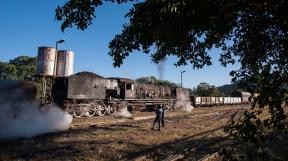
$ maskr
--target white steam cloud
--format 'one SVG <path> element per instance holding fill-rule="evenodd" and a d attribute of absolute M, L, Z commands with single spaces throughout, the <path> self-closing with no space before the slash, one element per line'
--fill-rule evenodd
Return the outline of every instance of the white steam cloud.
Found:
<path fill-rule="evenodd" d="M 11 105 L 10 103 L 6 104 L 2 103 L 0 111 L 0 139 L 26 138 L 29 138 L 41 134 L 52 132 L 61 131 L 65 130 L 69 128 L 73 118 L 70 114 L 61 110 L 58 108 L 56 108 L 52 111 L 47 108 L 49 107 L 41 107 L 42 109 L 35 103 L 24 103 Z"/>
<path fill-rule="evenodd" d="M 162 61 L 158 63 L 157 66 L 158 78 L 159 80 L 163 80 L 164 78 L 165 63 L 165 61 Z"/>
<path fill-rule="evenodd" d="M 45 106 L 40 107 L 38 103 L 29 98 L 33 97 L 33 92 L 31 85 L 21 83 L 9 82 L 0 82 L 0 140 L 8 139 L 23 138 L 29 138 L 41 134 L 52 132 L 62 131 L 68 129 L 72 121 L 73 117 L 69 114 L 54 106 L 52 111 L 51 107 Z"/>
<path fill-rule="evenodd" d="M 187 89 L 181 88 L 177 88 L 179 89 L 175 89 L 177 90 L 177 94 L 176 107 L 180 108 L 183 111 L 187 112 L 191 112 L 194 108 L 194 106 L 192 106 L 191 100 Z"/>
<path fill-rule="evenodd" d="M 192 111 L 194 108 L 195 107 L 191 105 L 191 102 L 177 102 L 176 106 L 180 106 L 182 111 L 188 112 L 192 112 Z"/>
<path fill-rule="evenodd" d="M 115 116 L 130 117 L 133 115 L 128 111 L 127 106 L 125 107 L 120 109 L 113 114 Z"/>

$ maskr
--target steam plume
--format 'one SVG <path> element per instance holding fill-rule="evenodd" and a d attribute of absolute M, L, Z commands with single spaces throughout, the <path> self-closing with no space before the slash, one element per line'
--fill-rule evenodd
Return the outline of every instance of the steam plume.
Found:
<path fill-rule="evenodd" d="M 52 132 L 60 131 L 68 129 L 72 121 L 72 116 L 58 108 L 53 108 L 53 111 L 49 110 L 51 107 L 46 106 L 40 107 L 38 103 L 33 100 L 33 86 L 21 82 L 13 81 L 1 81 L 0 84 L 0 139 L 28 138 L 41 134 Z"/>
<path fill-rule="evenodd" d="M 115 116 L 131 117 L 133 115 L 128 111 L 127 106 L 123 108 L 118 110 L 118 111 L 113 114 Z"/>
<path fill-rule="evenodd" d="M 158 77 L 159 80 L 163 80 L 164 79 L 164 75 L 165 63 L 163 60 L 161 63 L 160 61 L 157 65 Z"/>
<path fill-rule="evenodd" d="M 183 88 L 177 88 L 176 90 L 177 94 L 176 107 L 181 108 L 181 110 L 186 112 L 190 112 L 195 108 L 190 104 L 192 104 L 191 101 L 188 90 Z"/>

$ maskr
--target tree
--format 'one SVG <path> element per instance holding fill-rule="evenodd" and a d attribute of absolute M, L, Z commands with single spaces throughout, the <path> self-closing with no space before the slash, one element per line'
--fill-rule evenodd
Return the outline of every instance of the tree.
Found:
<path fill-rule="evenodd" d="M 5 80 L 27 80 L 29 76 L 30 77 L 34 75 L 36 71 L 36 65 L 37 57 L 21 56 L 9 61 L 9 63 L 6 63 L 0 62 L 0 79 Z"/>
<path fill-rule="evenodd" d="M 198 96 L 208 97 L 211 96 L 216 97 L 221 96 L 221 94 L 219 90 L 213 85 L 207 84 L 209 83 L 202 82 L 200 83 L 198 84 L 200 85 L 196 85 L 198 86 L 194 89 L 194 93 Z"/>
<path fill-rule="evenodd" d="M 211 57 L 208 52 L 214 47 L 223 49 L 219 59 L 223 66 L 229 64 L 233 64 L 238 61 L 241 65 L 240 69 L 232 72 L 233 80 L 244 80 L 249 86 L 249 92 L 261 94 L 257 97 L 250 111 L 247 112 L 244 119 L 237 123 L 233 122 L 229 125 L 228 131 L 245 140 L 254 143 L 259 147 L 276 133 L 287 139 L 287 116 L 284 111 L 288 95 L 287 87 L 288 77 L 288 1 L 282 0 L 276 1 L 264 0 L 260 1 L 254 0 L 238 0 L 234 1 L 216 0 L 147 0 L 145 1 L 136 1 L 131 9 L 125 16 L 129 18 L 129 22 L 125 24 L 121 33 L 115 36 L 109 45 L 110 50 L 108 54 L 113 57 L 115 67 L 119 67 L 127 56 L 136 50 L 141 50 L 147 54 L 151 54 L 152 61 L 156 63 L 166 60 L 167 56 L 173 55 L 179 58 L 175 65 L 185 65 L 190 63 L 194 68 L 201 68 L 207 65 L 211 65 Z M 75 25 L 80 29 L 84 30 L 91 24 L 94 17 L 95 8 L 105 2 L 116 2 L 113 0 L 69 0 L 65 5 L 56 9 L 56 19 L 62 21 L 62 30 Z M 268 106 L 269 116 L 264 121 L 258 118 L 259 112 L 266 108 Z M 127 0 L 116 0 L 117 3 L 127 2 Z M 149 50 L 154 46 L 157 50 Z"/>
<path fill-rule="evenodd" d="M 3 80 L 12 80 L 17 79 L 17 74 L 16 74 L 17 72 L 16 67 L 15 65 L 6 63 L 0 62 L 0 79 Z"/>
<path fill-rule="evenodd" d="M 250 88 L 253 84 L 249 84 L 245 81 L 241 80 L 243 81 L 235 81 L 231 84 L 227 84 L 217 87 L 217 88 L 222 94 L 226 96 L 230 96 L 232 92 L 241 91 L 239 92 L 247 91 L 251 91 Z"/>
<path fill-rule="evenodd" d="M 15 65 L 17 68 L 17 75 L 18 79 L 23 80 L 25 80 L 34 75 L 35 75 L 36 69 L 36 67 L 37 57 L 21 56 L 20 56 L 16 58 L 12 60 L 11 59 L 9 63 Z"/>

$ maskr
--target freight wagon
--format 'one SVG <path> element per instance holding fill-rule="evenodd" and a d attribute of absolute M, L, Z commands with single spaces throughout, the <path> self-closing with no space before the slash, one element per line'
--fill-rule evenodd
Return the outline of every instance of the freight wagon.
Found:
<path fill-rule="evenodd" d="M 246 104 L 250 102 L 249 99 L 250 101 L 251 94 L 247 92 L 232 92 L 231 95 L 233 97 L 207 97 L 191 96 L 191 101 L 193 105 L 193 106 L 197 107 L 206 106 L 214 106 L 229 105 L 242 104 Z"/>

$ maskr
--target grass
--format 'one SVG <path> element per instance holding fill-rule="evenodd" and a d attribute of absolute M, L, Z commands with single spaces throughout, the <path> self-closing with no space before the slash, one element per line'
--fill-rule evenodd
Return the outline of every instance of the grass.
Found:
<path fill-rule="evenodd" d="M 219 120 L 217 115 L 204 115 L 204 114 L 216 112 L 221 113 L 228 111 L 235 110 L 234 107 L 227 107 L 223 108 L 210 108 L 196 109 L 191 113 L 169 113 L 166 119 L 166 126 L 159 131 L 154 131 L 150 130 L 154 119 L 135 120 L 120 118 L 115 118 L 110 116 L 89 118 L 74 119 L 70 129 L 66 131 L 43 135 L 29 139 L 22 139 L 11 142 L 0 143 L 0 160 L 73 160 L 77 161 L 84 160 L 128 160 L 142 155 L 147 160 L 161 160 L 188 147 L 200 142 L 204 142 L 208 143 L 217 141 L 226 134 L 221 129 L 212 131 L 217 127 L 226 125 L 230 117 L 225 117 Z M 205 154 L 220 148 L 211 144 L 212 151 L 208 146 L 201 153 L 196 150 L 192 153 L 194 157 L 186 155 L 191 158 L 198 159 Z M 201 116 L 203 113 L 203 117 L 188 117 L 193 115 L 197 115 Z M 155 115 L 151 112 L 144 115 Z M 142 113 L 136 113 L 135 116 L 144 114 Z M 219 145 L 223 140 L 217 142 Z"/>

